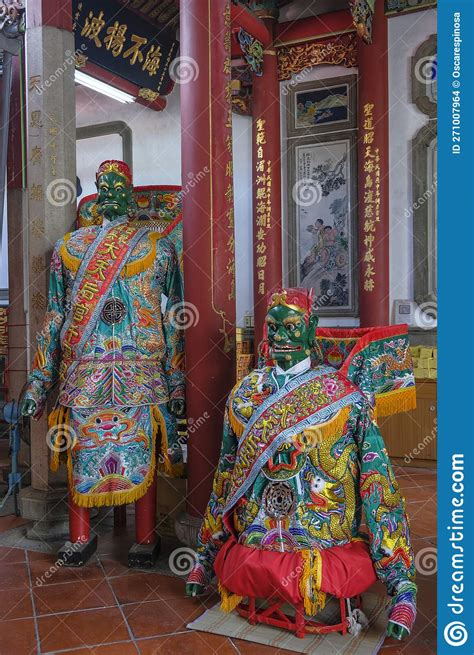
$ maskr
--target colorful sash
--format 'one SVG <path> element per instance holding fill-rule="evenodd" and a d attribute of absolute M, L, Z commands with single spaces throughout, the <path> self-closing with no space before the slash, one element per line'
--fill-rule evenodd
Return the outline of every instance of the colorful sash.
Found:
<path fill-rule="evenodd" d="M 253 414 L 240 438 L 227 501 L 224 511 L 225 516 L 253 483 L 262 468 L 281 445 L 295 435 L 310 427 L 329 421 L 338 411 L 352 403 L 362 396 L 352 383 L 331 367 L 318 367 L 291 380 L 279 390 L 267 398 Z"/>
<path fill-rule="evenodd" d="M 73 305 L 61 331 L 62 358 L 60 374 L 63 381 L 68 370 L 68 363 L 74 360 L 76 365 L 96 325 L 111 288 L 120 274 L 135 246 L 150 229 L 131 225 L 125 218 L 105 225 L 99 232 L 96 238 L 87 250 L 77 273 L 72 291 Z"/>

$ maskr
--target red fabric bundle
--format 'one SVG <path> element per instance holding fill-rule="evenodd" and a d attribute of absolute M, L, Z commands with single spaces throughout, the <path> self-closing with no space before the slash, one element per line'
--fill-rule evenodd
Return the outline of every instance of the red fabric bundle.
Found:
<path fill-rule="evenodd" d="M 304 602 L 300 590 L 300 580 L 304 567 L 303 557 L 300 552 L 282 552 L 262 550 L 241 545 L 231 538 L 221 548 L 213 565 L 220 584 L 233 594 L 244 597 L 250 596 L 266 599 L 279 598 L 295 605 Z M 368 589 L 377 579 L 370 556 L 368 545 L 362 541 L 354 541 L 346 545 L 320 550 L 322 563 L 321 590 L 337 597 L 354 597 Z"/>

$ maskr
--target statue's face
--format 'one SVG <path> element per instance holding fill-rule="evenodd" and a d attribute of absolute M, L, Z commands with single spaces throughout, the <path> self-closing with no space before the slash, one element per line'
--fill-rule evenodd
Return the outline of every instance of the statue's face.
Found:
<path fill-rule="evenodd" d="M 271 358 L 283 368 L 286 369 L 309 356 L 318 320 L 316 316 L 312 315 L 307 323 L 303 313 L 282 305 L 277 305 L 268 311 L 266 319 L 268 330 L 268 338 Z"/>
<path fill-rule="evenodd" d="M 98 193 L 97 202 L 99 212 L 105 216 L 110 220 L 127 214 L 127 210 L 131 203 L 132 199 L 132 186 L 128 184 L 124 177 L 112 171 L 103 174 L 99 177 L 96 184 Z"/>

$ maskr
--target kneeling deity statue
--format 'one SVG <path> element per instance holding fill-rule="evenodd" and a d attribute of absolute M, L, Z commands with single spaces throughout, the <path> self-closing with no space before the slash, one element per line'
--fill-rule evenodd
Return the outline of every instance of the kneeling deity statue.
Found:
<path fill-rule="evenodd" d="M 96 548 L 97 536 L 91 538 L 89 508 L 122 505 L 136 501 L 136 541 L 129 555 L 129 565 L 150 564 L 159 546 L 156 534 L 156 469 L 160 461 L 165 474 L 178 475 L 182 473 L 182 452 L 178 442 L 176 418 L 185 414 L 184 385 L 184 347 L 182 331 L 173 319 L 174 310 L 183 300 L 182 278 L 175 248 L 170 240 L 136 217 L 132 192 L 132 173 L 122 161 L 108 160 L 101 164 L 96 175 L 97 197 L 95 209 L 102 218 L 101 224 L 81 228 L 68 234 L 56 244 L 51 258 L 48 306 L 31 372 L 22 399 L 22 414 L 38 418 L 43 413 L 49 391 L 59 385 L 57 404 L 49 416 L 53 470 L 58 468 L 63 439 L 70 442 L 66 451 L 69 494 L 70 542 L 83 542 L 83 549 L 73 549 L 69 564 L 81 565 Z"/>
<path fill-rule="evenodd" d="M 302 608 L 305 616 L 314 617 L 325 605 L 328 595 L 349 599 L 358 597 L 379 578 L 386 586 L 391 601 L 387 634 L 400 640 L 411 632 L 416 613 L 415 567 L 405 507 L 376 419 L 376 395 L 393 406 L 413 407 L 415 388 L 405 326 L 348 330 L 316 329 L 319 320 L 313 312 L 313 294 L 305 289 L 281 289 L 270 295 L 265 329 L 264 352 L 268 365 L 256 369 L 235 386 L 227 400 L 221 451 L 211 495 L 198 538 L 197 560 L 187 580 L 186 593 L 192 596 L 201 595 L 216 573 L 224 611 L 241 607 L 243 598 L 280 599 Z M 337 332 L 351 333 L 350 338 L 331 339 Z M 367 527 L 361 531 L 362 516 Z"/>

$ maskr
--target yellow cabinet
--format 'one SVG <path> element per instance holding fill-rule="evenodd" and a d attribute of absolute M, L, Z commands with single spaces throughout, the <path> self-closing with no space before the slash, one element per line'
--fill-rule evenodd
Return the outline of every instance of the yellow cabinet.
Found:
<path fill-rule="evenodd" d="M 389 455 L 393 462 L 406 466 L 431 467 L 436 466 L 437 407 L 437 384 L 436 380 L 421 379 L 416 381 L 417 393 L 417 408 L 412 411 L 380 419 L 379 424 Z"/>

